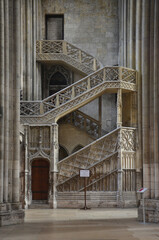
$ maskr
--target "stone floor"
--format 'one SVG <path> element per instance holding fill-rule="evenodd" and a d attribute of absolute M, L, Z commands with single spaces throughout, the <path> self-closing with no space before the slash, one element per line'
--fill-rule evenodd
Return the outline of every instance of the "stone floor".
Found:
<path fill-rule="evenodd" d="M 68 209 L 58 209 L 54 210 L 48 209 L 31 209 L 26 211 L 25 223 L 20 225 L 5 226 L 0 228 L 0 240 L 122 240 L 159 240 L 159 224 L 145 224 L 137 222 L 137 209 L 93 209 L 85 211 L 86 210 Z"/>

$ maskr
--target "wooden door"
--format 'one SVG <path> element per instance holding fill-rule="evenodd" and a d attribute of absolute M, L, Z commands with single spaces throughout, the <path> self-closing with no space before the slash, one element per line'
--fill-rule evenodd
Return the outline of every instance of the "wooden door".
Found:
<path fill-rule="evenodd" d="M 45 160 L 39 159 L 35 160 L 34 160 L 32 164 L 32 199 L 35 200 L 46 200 L 48 199 L 49 181 L 49 162 Z"/>

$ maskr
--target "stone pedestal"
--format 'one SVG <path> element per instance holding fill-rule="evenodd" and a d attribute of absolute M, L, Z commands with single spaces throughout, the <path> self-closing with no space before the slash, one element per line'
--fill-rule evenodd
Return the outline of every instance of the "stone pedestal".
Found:
<path fill-rule="evenodd" d="M 19 224 L 24 222 L 24 210 L 23 212 L 21 204 L 17 203 L 6 203 L 4 204 L 0 204 L 0 226 L 4 226 L 14 224 Z"/>
<path fill-rule="evenodd" d="M 151 199 L 146 199 L 144 200 L 145 210 L 145 218 L 146 222 L 148 222 L 159 223 L 159 200 Z M 140 200 L 140 205 L 138 211 L 138 219 L 139 221 L 143 221 L 143 202 L 144 201 Z"/>

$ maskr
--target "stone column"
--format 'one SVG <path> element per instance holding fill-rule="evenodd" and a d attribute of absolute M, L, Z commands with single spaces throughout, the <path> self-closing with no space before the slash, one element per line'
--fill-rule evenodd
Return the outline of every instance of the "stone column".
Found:
<path fill-rule="evenodd" d="M 136 55 L 135 61 L 137 73 L 137 92 L 137 103 L 138 107 L 137 118 L 138 125 L 137 132 L 137 141 L 136 160 L 136 184 L 138 190 L 141 187 L 142 179 L 141 180 L 142 176 L 141 170 L 143 165 L 142 160 L 142 126 L 141 128 L 142 120 L 142 89 L 141 70 L 141 45 L 142 47 L 141 36 L 142 29 L 141 25 L 142 11 L 142 5 L 141 0 L 136 0 L 136 16 L 135 14 L 136 20 L 136 40 L 135 45 L 136 43 L 136 48 L 135 57 Z"/>
<path fill-rule="evenodd" d="M 28 180 L 29 171 L 28 166 L 28 134 L 29 126 L 25 126 L 25 144 L 24 142 L 25 146 L 25 184 L 24 182 L 25 188 L 25 209 L 29 208 L 28 207 L 29 200 L 28 197 L 28 185 L 29 187 Z"/>
<path fill-rule="evenodd" d="M 154 60 L 153 62 L 154 56 L 154 0 L 151 1 L 150 18 L 150 33 L 149 31 L 150 37 L 150 64 L 150 68 L 149 75 L 151 80 L 151 84 L 149 86 L 149 98 L 150 110 L 149 108 L 150 114 L 150 122 L 149 131 L 151 142 L 149 149 L 150 158 L 149 160 L 151 164 L 150 167 L 151 176 L 150 177 L 150 183 L 151 189 L 150 194 L 151 198 L 154 198 L 155 194 L 155 182 L 154 177 L 155 173 L 154 158 Z"/>
<path fill-rule="evenodd" d="M 3 182 L 4 164 L 4 1 L 2 0 L 0 2 L 0 203 L 4 202 L 3 201 Z"/>
<path fill-rule="evenodd" d="M 120 147 L 118 151 L 118 173 L 117 177 L 118 175 L 117 186 L 117 199 L 118 205 L 119 207 L 123 207 L 123 193 L 122 195 L 123 188 L 122 184 L 123 180 L 123 176 L 122 163 L 122 145 L 121 147 L 122 139 L 122 135 L 121 133 L 122 129 L 120 129 L 118 133 L 118 143 Z"/>
<path fill-rule="evenodd" d="M 159 1 L 157 0 L 155 0 L 154 11 L 154 153 L 155 171 L 155 198 L 159 199 L 159 177 L 158 179 L 159 173 L 159 153 L 158 155 L 159 149 L 159 129 L 158 125 L 159 121 L 159 102 L 158 98 L 159 92 L 158 82 L 159 76 Z"/>
<path fill-rule="evenodd" d="M 14 130 L 13 134 L 14 138 L 13 166 L 13 186 L 12 184 L 13 192 L 13 202 L 15 203 L 19 202 L 19 178 L 20 166 L 19 168 L 20 162 L 20 142 L 19 138 L 20 130 L 19 125 L 20 127 L 20 0 L 15 0 L 14 3 L 14 51 L 15 49 L 14 56 L 14 105 L 14 112 L 13 116 L 14 120 Z"/>
<path fill-rule="evenodd" d="M 31 0 L 27 0 L 26 3 L 26 15 L 27 19 L 26 24 L 26 77 L 27 95 L 27 100 L 32 100 L 32 67 L 31 69 L 32 63 L 32 2 Z"/>
<path fill-rule="evenodd" d="M 130 44 L 129 44 L 130 46 L 129 65 L 130 68 L 134 68 L 135 66 L 135 50 L 134 52 L 135 44 L 135 19 L 136 17 L 134 13 L 135 13 L 135 6 L 136 2 L 134 0 L 130 0 L 130 32 L 129 30 L 130 34 Z"/>
<path fill-rule="evenodd" d="M 122 126 L 122 89 L 118 89 L 117 96 L 117 126 L 118 128 Z"/>
<path fill-rule="evenodd" d="M 53 124 L 52 126 L 53 130 L 52 135 L 53 133 L 53 156 L 52 173 L 52 190 L 53 196 L 52 203 L 53 208 L 57 208 L 57 191 L 56 187 L 57 181 L 57 177 L 58 169 L 57 171 L 58 155 L 59 151 L 58 138 L 58 124 Z"/>
<path fill-rule="evenodd" d="M 150 95 L 149 88 L 149 74 L 150 70 L 149 65 L 150 64 L 149 59 L 149 45 L 150 47 L 149 36 L 150 30 L 149 21 L 150 15 L 149 17 L 150 9 L 150 1 L 144 0 L 142 2 L 142 69 L 142 119 L 142 140 L 143 144 L 142 146 L 144 163 L 143 164 L 143 173 L 144 187 L 146 187 L 150 190 L 150 165 L 149 158 L 150 160 L 149 149 L 150 144 L 149 139 L 149 118 L 150 114 L 149 109 L 149 93 Z M 147 191 L 146 193 L 147 197 L 149 195 L 149 191 Z"/>
<path fill-rule="evenodd" d="M 9 4 L 8 0 L 5 0 L 4 2 L 5 18 L 4 16 L 5 27 L 4 31 L 5 41 L 5 82 L 4 86 L 5 90 L 5 94 L 4 98 L 5 102 L 4 107 L 5 107 L 4 118 L 4 132 L 5 130 L 4 137 L 4 178 L 4 202 L 8 202 L 8 167 L 9 149 Z"/>
<path fill-rule="evenodd" d="M 37 3 L 37 40 L 41 40 L 42 38 L 42 23 L 41 25 L 42 17 L 41 1 L 42 0 L 39 0 Z M 36 69 L 37 75 L 36 73 L 37 89 L 37 100 L 42 99 L 42 93 L 41 78 L 41 63 L 36 62 L 37 70 Z"/>

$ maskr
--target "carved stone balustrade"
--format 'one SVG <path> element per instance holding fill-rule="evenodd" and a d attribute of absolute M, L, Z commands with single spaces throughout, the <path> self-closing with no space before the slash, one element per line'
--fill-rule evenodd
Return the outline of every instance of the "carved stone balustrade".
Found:
<path fill-rule="evenodd" d="M 99 121 L 78 110 L 75 111 L 65 116 L 64 118 L 60 119 L 58 123 L 68 123 L 73 125 L 81 130 L 85 131 L 88 134 L 92 137 L 96 139 L 100 137 L 101 137 L 101 125 Z"/>
<path fill-rule="evenodd" d="M 63 40 L 41 40 L 36 42 L 36 60 L 39 62 L 50 62 L 59 61 L 64 62 L 68 64 L 74 68 L 87 75 L 92 73 L 92 72 L 97 70 L 100 68 L 100 64 L 97 59 L 96 59 L 92 56 L 84 51 L 69 43 Z"/>
<path fill-rule="evenodd" d="M 49 123 L 56 122 L 60 118 L 86 104 L 105 93 L 106 92 L 117 92 L 118 89 L 122 89 L 123 92 L 132 92 L 136 91 L 136 71 L 128 68 L 120 67 L 105 67 L 99 70 L 92 74 L 76 82 L 68 87 L 45 99 L 38 103 L 38 109 L 34 110 L 35 106 L 34 102 L 25 101 L 21 101 L 21 123 L 26 123 L 30 124 L 35 123 L 39 124 L 44 123 Z"/>
<path fill-rule="evenodd" d="M 79 169 L 89 169 L 91 173 L 90 177 L 87 183 L 87 191 L 120 191 L 119 187 L 121 186 L 121 191 L 135 191 L 136 186 L 134 180 L 136 156 L 135 151 L 136 146 L 135 141 L 136 143 L 135 128 L 126 128 L 122 127 L 124 128 L 119 128 L 92 143 L 75 153 L 64 159 L 58 163 L 58 180 L 57 189 L 59 192 L 72 191 L 84 191 L 84 180 L 79 177 Z M 121 179 L 118 177 L 121 176 Z"/>

